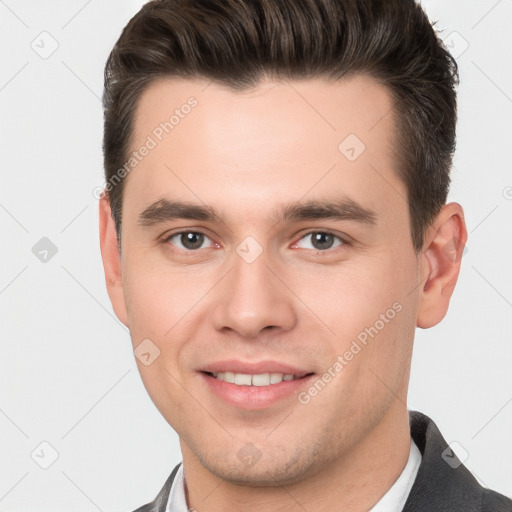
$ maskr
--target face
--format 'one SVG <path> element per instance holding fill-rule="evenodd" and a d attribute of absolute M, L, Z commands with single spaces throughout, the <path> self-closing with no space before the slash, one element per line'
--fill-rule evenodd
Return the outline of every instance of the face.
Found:
<path fill-rule="evenodd" d="M 137 107 L 132 151 L 148 146 L 126 178 L 122 216 L 122 253 L 119 284 L 110 283 L 109 291 L 117 314 L 129 328 L 135 350 L 143 342 L 145 362 L 137 361 L 144 385 L 163 416 L 179 435 L 184 458 L 194 459 L 220 478 L 255 485 L 273 485 L 298 481 L 350 452 L 401 401 L 405 401 L 413 337 L 417 322 L 421 269 L 412 246 L 406 188 L 395 173 L 393 105 L 386 89 L 368 77 L 357 76 L 334 83 L 320 79 L 288 82 L 266 82 L 250 92 L 242 93 L 197 80 L 159 80 L 146 89 Z"/>

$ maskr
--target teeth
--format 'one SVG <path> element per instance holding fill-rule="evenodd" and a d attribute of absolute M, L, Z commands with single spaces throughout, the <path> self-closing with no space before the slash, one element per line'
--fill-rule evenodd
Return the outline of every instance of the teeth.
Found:
<path fill-rule="evenodd" d="M 213 373 L 213 376 L 221 380 L 239 385 L 251 386 L 266 386 L 272 384 L 277 384 L 283 381 L 290 381 L 295 379 L 294 374 L 271 373 L 267 373 L 254 375 L 229 372 L 220 372 L 218 373 Z"/>
<path fill-rule="evenodd" d="M 274 384 L 279 383 L 283 380 L 284 376 L 283 374 L 275 373 L 271 373 L 270 376 L 270 384 Z"/>
<path fill-rule="evenodd" d="M 239 374 L 235 374 L 235 378 L 234 383 L 238 385 L 251 385 L 251 375 Z"/>
<path fill-rule="evenodd" d="M 235 373 L 231 372 L 224 372 L 223 375 L 223 380 L 230 383 L 235 383 Z"/>

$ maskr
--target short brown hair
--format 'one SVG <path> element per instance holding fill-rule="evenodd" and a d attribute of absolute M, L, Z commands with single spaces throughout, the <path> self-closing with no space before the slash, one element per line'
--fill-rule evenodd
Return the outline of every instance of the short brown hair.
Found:
<path fill-rule="evenodd" d="M 110 184 L 126 161 L 132 140 L 134 112 L 141 94 L 152 81 L 160 77 L 206 78 L 239 91 L 256 87 L 263 78 L 283 79 L 303 79 L 317 77 L 336 80 L 354 73 L 366 73 L 386 86 L 393 99 L 397 172 L 407 188 L 413 246 L 417 253 L 422 249 L 426 229 L 432 222 L 447 199 L 456 135 L 457 107 L 455 87 L 459 82 L 457 63 L 444 46 L 417 0 L 154 0 L 145 4 L 123 30 L 106 63 L 103 100 L 104 112 L 104 162 L 106 182 Z M 107 189 L 120 248 L 123 179 Z"/>

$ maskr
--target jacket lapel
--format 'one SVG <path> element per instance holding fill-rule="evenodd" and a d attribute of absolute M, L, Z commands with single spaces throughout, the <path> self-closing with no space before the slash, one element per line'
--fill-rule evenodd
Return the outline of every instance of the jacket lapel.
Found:
<path fill-rule="evenodd" d="M 134 512 L 166 512 L 166 508 L 171 488 L 176 474 L 182 462 L 180 462 L 173 470 L 165 483 L 163 487 L 158 494 L 154 501 L 135 510 Z"/>
<path fill-rule="evenodd" d="M 481 510 L 480 505 L 482 498 L 482 489 L 479 484 L 450 448 L 433 421 L 425 415 L 416 411 L 409 411 L 411 435 L 422 454 L 422 461 L 412 488 L 402 512 L 419 512 L 423 511 L 450 512 L 457 510 L 464 510 L 464 512 L 475 512 Z"/>

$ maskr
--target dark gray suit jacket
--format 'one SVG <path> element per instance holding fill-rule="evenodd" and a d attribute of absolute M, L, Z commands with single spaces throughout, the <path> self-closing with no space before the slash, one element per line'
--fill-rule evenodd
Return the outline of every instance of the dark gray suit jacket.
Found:
<path fill-rule="evenodd" d="M 512 500 L 494 491 L 482 487 L 451 450 L 435 424 L 430 418 L 419 412 L 409 410 L 411 433 L 412 437 L 422 454 L 422 461 L 412 488 L 402 512 L 512 512 Z M 180 462 L 174 469 L 154 501 L 133 512 L 164 512 L 174 477 L 179 468 Z"/>

